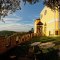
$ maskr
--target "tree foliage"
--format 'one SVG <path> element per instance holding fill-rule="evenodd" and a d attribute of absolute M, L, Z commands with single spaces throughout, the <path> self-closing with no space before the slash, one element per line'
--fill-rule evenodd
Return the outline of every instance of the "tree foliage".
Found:
<path fill-rule="evenodd" d="M 18 9 L 20 8 L 20 0 L 0 0 L 0 18 L 3 17 L 7 16 L 8 14 L 14 12 Z"/>
<path fill-rule="evenodd" d="M 14 12 L 19 9 L 21 9 L 21 4 L 20 6 L 21 2 L 22 1 L 23 1 L 24 5 L 25 4 L 28 2 L 30 4 L 34 4 L 38 2 L 43 1 L 44 3 L 44 4 L 53 9 L 54 9 L 58 8 L 56 9 L 60 8 L 60 0 L 6 0 L 0 0 L 0 18 L 3 17 L 7 16 L 9 14 Z"/>
<path fill-rule="evenodd" d="M 32 27 L 31 30 L 27 33 L 33 33 L 34 31 L 34 29 Z"/>
<path fill-rule="evenodd" d="M 6 36 L 7 37 L 13 35 L 14 33 L 18 33 L 14 31 L 10 31 L 4 30 L 2 31 L 0 31 L 0 36 Z"/>
<path fill-rule="evenodd" d="M 52 9 L 60 9 L 60 0 L 44 0 L 44 4 Z"/>
<path fill-rule="evenodd" d="M 39 0 L 23 0 L 24 3 L 28 2 L 28 3 L 32 4 L 36 4 L 34 3 L 41 1 Z"/>
<path fill-rule="evenodd" d="M 0 0 L 0 18 L 3 17 L 7 16 L 7 15 L 16 11 L 16 10 L 21 9 L 21 5 L 20 7 L 21 1 L 23 1 L 25 5 L 26 3 L 27 2 L 31 4 L 34 4 L 40 0 Z"/>

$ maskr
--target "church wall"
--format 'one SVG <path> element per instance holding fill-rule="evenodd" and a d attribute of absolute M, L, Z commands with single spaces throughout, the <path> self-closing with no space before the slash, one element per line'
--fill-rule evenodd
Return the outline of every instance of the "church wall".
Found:
<path fill-rule="evenodd" d="M 60 34 L 60 27 L 59 16 L 59 12 L 57 10 L 53 11 L 53 10 L 45 6 L 41 13 L 40 12 L 40 17 L 41 21 L 43 24 L 43 35 L 50 36 L 48 35 L 52 35 L 52 36 L 56 34 L 55 32 L 59 31 L 58 32 L 59 36 Z M 45 25 L 46 23 L 46 27 Z M 45 32 L 45 30 L 46 30 L 46 31 Z"/>

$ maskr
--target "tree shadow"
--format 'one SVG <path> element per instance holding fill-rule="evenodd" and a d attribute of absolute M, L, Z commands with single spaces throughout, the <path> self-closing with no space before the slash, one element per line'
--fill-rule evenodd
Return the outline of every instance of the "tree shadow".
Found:
<path fill-rule="evenodd" d="M 58 56 L 59 50 L 56 50 L 52 48 L 46 50 L 49 50 L 47 51 L 49 52 L 37 54 L 36 56 L 37 60 L 60 60 L 60 57 Z"/>

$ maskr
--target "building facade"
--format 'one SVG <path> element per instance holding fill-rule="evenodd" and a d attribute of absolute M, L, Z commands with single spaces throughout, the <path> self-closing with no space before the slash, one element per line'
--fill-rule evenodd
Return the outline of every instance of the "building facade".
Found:
<path fill-rule="evenodd" d="M 42 29 L 42 35 L 49 36 L 59 36 L 60 34 L 60 22 L 59 15 L 60 17 L 59 12 L 58 10 L 53 10 L 46 6 L 45 6 L 41 12 L 40 15 L 40 20 L 43 24 L 42 27 L 41 31 Z M 36 27 L 38 22 L 40 22 L 36 20 L 35 23 L 35 32 L 33 33 L 37 33 L 37 28 Z"/>
<path fill-rule="evenodd" d="M 40 19 L 36 19 L 34 25 L 34 33 L 39 34 L 37 35 L 42 36 L 42 26 L 43 24 Z"/>

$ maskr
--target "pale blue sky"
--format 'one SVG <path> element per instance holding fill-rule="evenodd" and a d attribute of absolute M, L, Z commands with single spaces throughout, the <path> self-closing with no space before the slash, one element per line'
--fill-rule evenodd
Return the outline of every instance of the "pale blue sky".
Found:
<path fill-rule="evenodd" d="M 28 4 L 28 3 L 25 5 L 24 6 L 22 2 L 21 7 L 22 5 L 21 10 L 17 10 L 15 13 L 11 14 L 10 14 L 6 17 L 4 19 L 5 23 L 4 24 L 1 20 L 0 23 L 0 30 L 6 30 L 19 31 L 28 31 L 32 28 L 34 27 L 34 20 L 40 17 L 40 13 L 43 8 L 44 7 L 43 2 L 38 2 L 40 3 L 37 3 L 33 5 Z"/>

